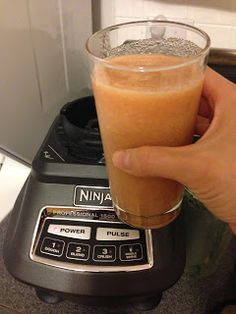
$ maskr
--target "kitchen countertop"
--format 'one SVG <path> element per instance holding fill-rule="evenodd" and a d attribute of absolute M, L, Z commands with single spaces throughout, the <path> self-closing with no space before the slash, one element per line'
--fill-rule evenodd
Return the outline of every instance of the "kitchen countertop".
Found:
<path fill-rule="evenodd" d="M 164 293 L 161 302 L 155 310 L 145 312 L 151 314 L 204 314 L 212 313 L 211 311 L 214 306 L 223 300 L 230 299 L 236 299 L 236 275 L 234 272 L 234 261 L 236 257 L 236 238 L 234 237 L 231 241 L 221 262 L 216 272 L 212 275 L 208 277 L 200 279 L 196 279 L 191 275 L 185 273 L 175 285 Z M 33 314 L 67 314 L 80 313 L 127 314 L 144 313 L 130 308 L 122 308 L 118 306 L 108 307 L 100 307 L 80 305 L 66 301 L 60 303 L 55 305 L 49 305 L 42 302 L 35 295 L 34 289 L 13 279 L 7 272 L 4 265 L 2 255 L 3 241 L 7 228 L 9 217 L 6 217 L 0 224 L 0 314 L 16 313 Z"/>

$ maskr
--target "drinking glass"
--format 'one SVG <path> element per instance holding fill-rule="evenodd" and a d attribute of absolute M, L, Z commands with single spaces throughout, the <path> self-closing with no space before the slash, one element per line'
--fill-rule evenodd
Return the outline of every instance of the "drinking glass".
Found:
<path fill-rule="evenodd" d="M 152 21 L 148 20 L 115 25 L 99 31 L 91 36 L 87 42 L 86 47 L 90 63 L 90 71 L 97 112 L 114 208 L 118 217 L 127 224 L 141 228 L 159 228 L 168 224 L 177 217 L 180 213 L 184 187 L 178 182 L 160 177 L 145 177 L 135 176 L 124 172 L 113 165 L 112 158 L 115 151 L 131 148 L 142 147 L 145 155 L 145 146 L 162 146 L 175 147 L 191 144 L 199 103 L 210 44 L 210 38 L 205 32 L 192 26 L 181 23 L 166 21 Z"/>

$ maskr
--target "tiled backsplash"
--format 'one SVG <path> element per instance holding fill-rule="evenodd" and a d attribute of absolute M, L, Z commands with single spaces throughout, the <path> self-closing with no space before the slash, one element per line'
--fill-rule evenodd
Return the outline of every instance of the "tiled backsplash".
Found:
<path fill-rule="evenodd" d="M 153 0 L 101 0 L 101 27 L 107 26 L 116 23 L 120 23 L 128 21 L 146 19 L 155 17 L 158 15 L 163 15 L 170 20 L 176 20 L 194 25 L 206 31 L 210 35 L 212 42 L 212 47 L 236 49 L 236 0 Z"/>

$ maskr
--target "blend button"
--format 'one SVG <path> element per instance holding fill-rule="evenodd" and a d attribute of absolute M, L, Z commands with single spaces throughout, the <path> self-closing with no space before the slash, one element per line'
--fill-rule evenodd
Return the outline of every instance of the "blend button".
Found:
<path fill-rule="evenodd" d="M 52 234 L 61 236 L 66 237 L 80 239 L 86 240 L 90 239 L 91 233 L 91 227 L 84 226 L 68 225 L 50 224 L 47 231 Z"/>
<path fill-rule="evenodd" d="M 110 262 L 115 261 L 116 257 L 116 246 L 110 245 L 95 245 L 93 251 L 93 259 L 94 261 L 105 262 Z"/>
<path fill-rule="evenodd" d="M 90 246 L 88 244 L 76 243 L 70 242 L 68 246 L 66 257 L 70 259 L 83 260 L 85 261 L 89 259 Z"/>
<path fill-rule="evenodd" d="M 53 239 L 54 238 L 45 237 L 43 241 L 40 249 L 41 253 L 59 257 L 62 256 L 64 250 L 65 242 L 61 240 Z"/>
<path fill-rule="evenodd" d="M 106 241 L 114 241 L 133 240 L 138 239 L 140 238 L 140 234 L 139 230 L 128 229 L 112 228 L 104 228 L 101 227 L 97 228 L 96 238 L 97 240 Z"/>

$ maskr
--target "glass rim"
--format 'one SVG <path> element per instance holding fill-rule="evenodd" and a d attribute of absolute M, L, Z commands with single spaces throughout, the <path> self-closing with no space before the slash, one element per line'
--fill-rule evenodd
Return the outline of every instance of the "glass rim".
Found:
<path fill-rule="evenodd" d="M 85 46 L 86 51 L 89 57 L 90 58 L 95 61 L 101 63 L 105 66 L 109 68 L 126 71 L 133 72 L 155 72 L 175 69 L 183 67 L 188 66 L 196 62 L 201 58 L 207 55 L 209 51 L 211 42 L 209 35 L 203 30 L 191 25 L 180 22 L 173 21 L 155 20 L 141 20 L 139 21 L 134 21 L 117 24 L 112 25 L 108 27 L 102 29 L 92 34 L 87 40 Z M 152 25 L 155 24 L 159 24 L 165 26 L 178 26 L 192 31 L 202 37 L 206 41 L 205 45 L 200 51 L 198 54 L 194 55 L 188 60 L 187 60 L 182 63 L 175 65 L 166 66 L 144 67 L 146 66 L 138 67 L 133 67 L 114 64 L 111 64 L 107 58 L 102 58 L 94 55 L 94 54 L 89 47 L 90 42 L 97 36 L 105 32 L 111 31 L 120 28 L 128 27 L 136 25 L 148 25 L 148 24 Z"/>

